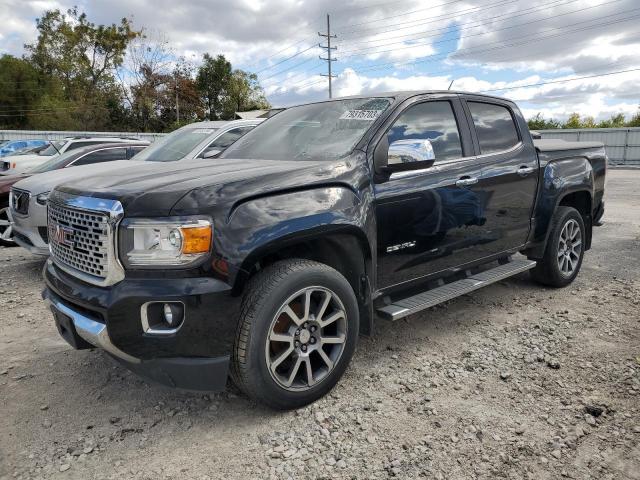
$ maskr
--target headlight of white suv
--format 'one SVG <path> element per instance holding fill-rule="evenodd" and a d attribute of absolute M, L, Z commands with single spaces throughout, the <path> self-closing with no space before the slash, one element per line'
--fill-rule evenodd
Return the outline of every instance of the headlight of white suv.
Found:
<path fill-rule="evenodd" d="M 120 258 L 124 265 L 128 267 L 183 266 L 193 263 L 210 253 L 213 231 L 212 221 L 198 217 L 181 217 L 179 218 L 145 219 L 124 219 L 120 227 Z"/>

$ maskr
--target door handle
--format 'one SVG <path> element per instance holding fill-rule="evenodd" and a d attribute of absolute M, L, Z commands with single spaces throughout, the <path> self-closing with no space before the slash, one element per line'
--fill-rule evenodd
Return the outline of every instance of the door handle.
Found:
<path fill-rule="evenodd" d="M 533 167 L 521 166 L 517 171 L 518 175 L 522 177 L 524 177 L 528 175 L 533 172 L 534 172 L 535 169 Z"/>
<path fill-rule="evenodd" d="M 463 187 L 473 185 L 478 183 L 478 178 L 476 177 L 466 177 L 460 179 L 456 181 L 456 186 L 461 187 Z"/>

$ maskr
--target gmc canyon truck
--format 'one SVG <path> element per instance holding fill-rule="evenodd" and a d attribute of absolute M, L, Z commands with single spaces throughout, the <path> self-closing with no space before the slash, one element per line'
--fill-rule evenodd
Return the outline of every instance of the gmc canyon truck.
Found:
<path fill-rule="evenodd" d="M 533 140 L 516 104 L 497 97 L 453 92 L 411 92 L 339 99 L 296 106 L 280 112 L 243 137 L 216 160 L 177 165 L 150 162 L 136 170 L 114 171 L 57 187 L 48 198 L 48 224 L 51 255 L 44 268 L 45 298 L 50 302 L 59 333 L 76 349 L 99 347 L 142 376 L 175 387 L 194 390 L 223 390 L 229 375 L 244 393 L 274 408 L 287 409 L 305 405 L 327 393 L 345 372 L 360 335 L 372 335 L 375 319 L 396 320 L 527 270 L 538 283 L 560 288 L 574 281 L 592 238 L 592 227 L 601 223 L 607 157 L 602 144 Z"/>

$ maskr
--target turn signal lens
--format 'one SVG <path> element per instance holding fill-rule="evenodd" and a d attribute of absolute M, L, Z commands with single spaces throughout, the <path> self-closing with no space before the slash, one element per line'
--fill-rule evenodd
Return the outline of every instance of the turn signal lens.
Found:
<path fill-rule="evenodd" d="M 183 227 L 180 229 L 182 234 L 182 254 L 197 254 L 209 252 L 211 246 L 212 232 L 212 225 L 207 225 L 205 226 Z"/>

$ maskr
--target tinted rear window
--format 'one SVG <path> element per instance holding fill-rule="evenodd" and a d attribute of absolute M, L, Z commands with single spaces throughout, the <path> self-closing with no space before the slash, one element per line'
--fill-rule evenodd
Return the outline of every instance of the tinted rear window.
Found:
<path fill-rule="evenodd" d="M 510 149 L 519 142 L 519 138 L 513 118 L 509 109 L 501 105 L 478 102 L 467 102 L 472 116 L 480 147 L 481 154 L 486 154 Z"/>

